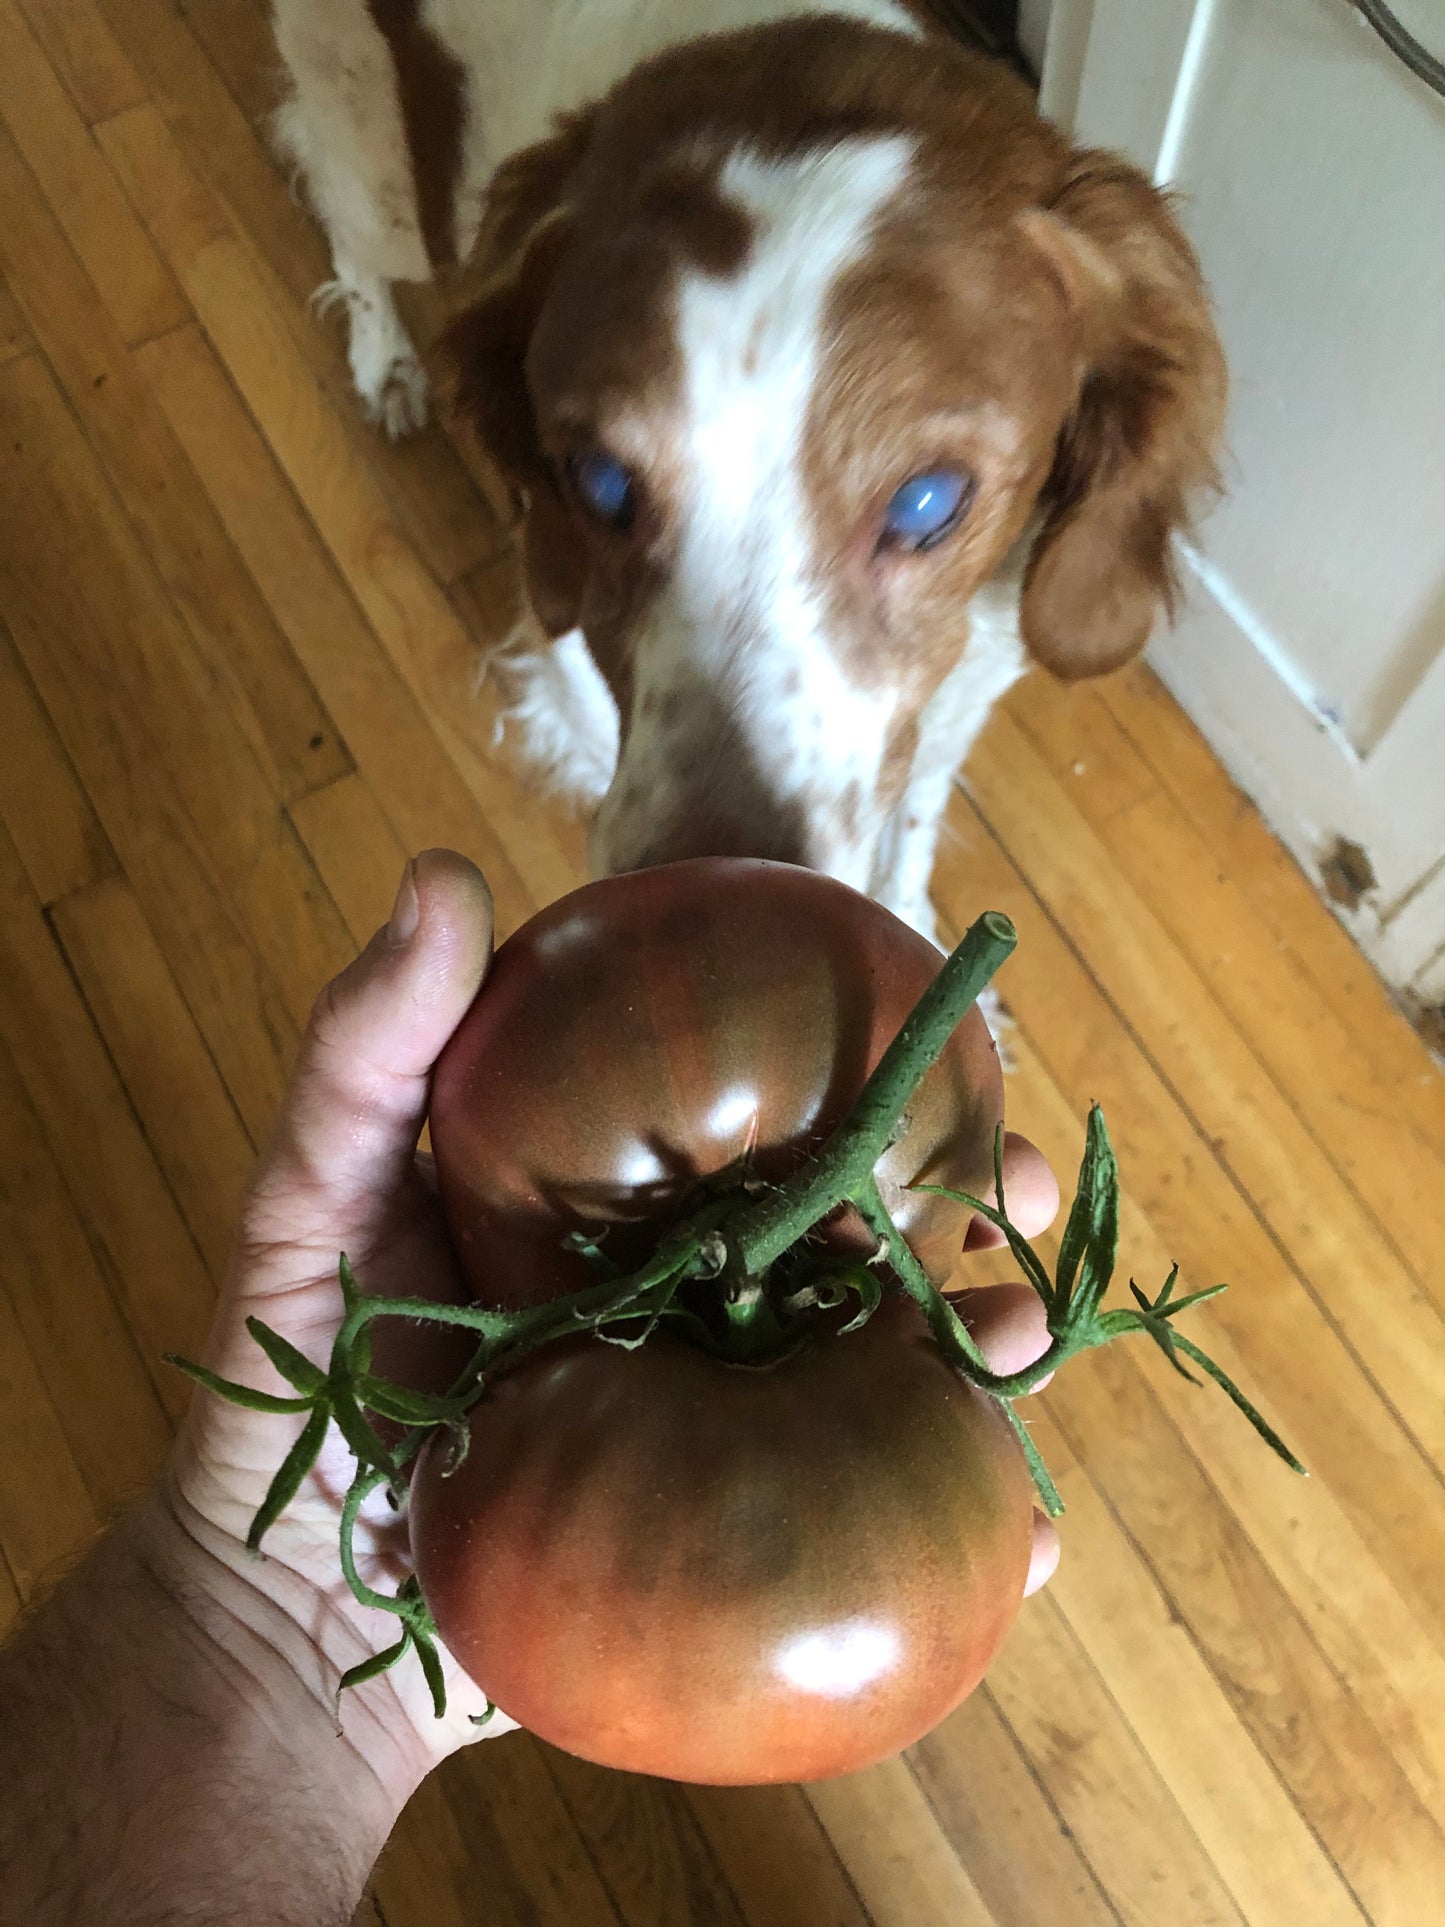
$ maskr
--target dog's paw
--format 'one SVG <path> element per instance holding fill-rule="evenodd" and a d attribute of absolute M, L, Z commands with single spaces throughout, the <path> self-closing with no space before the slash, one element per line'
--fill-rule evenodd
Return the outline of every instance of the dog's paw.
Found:
<path fill-rule="evenodd" d="M 347 319 L 349 363 L 353 384 L 367 419 L 393 439 L 423 427 L 428 419 L 429 385 L 425 370 L 395 308 L 387 283 L 348 270 L 315 290 L 310 304 L 319 317 L 341 307 Z"/>
<path fill-rule="evenodd" d="M 359 375 L 356 384 L 368 420 L 381 427 L 391 440 L 425 427 L 429 411 L 429 385 L 425 371 L 414 353 L 409 351 L 389 361 L 377 381 L 369 380 L 364 388 Z"/>

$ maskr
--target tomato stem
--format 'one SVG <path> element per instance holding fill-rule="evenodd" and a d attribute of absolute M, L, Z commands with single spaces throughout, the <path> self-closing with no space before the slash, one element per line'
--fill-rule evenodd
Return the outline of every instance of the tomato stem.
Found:
<path fill-rule="evenodd" d="M 832 1133 L 813 1161 L 777 1191 L 739 1212 L 726 1227 L 730 1261 L 725 1276 L 732 1283 L 764 1277 L 776 1260 L 840 1204 L 857 1198 L 873 1181 L 874 1167 L 894 1139 L 906 1105 L 969 1009 L 1017 944 L 1017 930 L 1001 912 L 986 912 L 972 926 L 918 1002 L 870 1076 L 847 1118 Z"/>
<path fill-rule="evenodd" d="M 726 1321 L 727 1335 L 720 1355 L 735 1362 L 749 1362 L 778 1350 L 784 1338 L 783 1329 L 764 1286 L 758 1280 L 748 1280 L 738 1291 L 725 1291 L 722 1297 L 722 1305 Z"/>

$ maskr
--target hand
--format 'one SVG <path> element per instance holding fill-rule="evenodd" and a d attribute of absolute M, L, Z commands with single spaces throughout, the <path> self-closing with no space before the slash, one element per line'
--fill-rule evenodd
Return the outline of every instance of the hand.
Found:
<path fill-rule="evenodd" d="M 437 1202 L 428 1159 L 418 1155 L 432 1066 L 483 982 L 492 950 L 492 900 L 479 870 L 455 853 L 434 849 L 407 866 L 390 922 L 318 997 L 289 1090 L 248 1190 L 224 1290 L 204 1359 L 210 1370 L 264 1391 L 290 1393 L 244 1329 L 255 1314 L 322 1365 L 342 1316 L 337 1257 L 345 1251 L 364 1290 L 458 1301 L 465 1297 Z M 335 1430 L 297 1496 L 268 1534 L 261 1560 L 244 1549 L 249 1525 L 301 1421 L 243 1410 L 204 1390 L 198 1393 L 176 1449 L 167 1490 L 178 1521 L 205 1550 L 304 1630 L 315 1656 L 301 1655 L 311 1689 L 334 1697 L 340 1673 L 392 1642 L 401 1628 L 390 1616 L 356 1602 L 337 1567 L 338 1509 L 355 1467 Z M 345 1695 L 339 1711 L 349 1739 L 405 1795 L 441 1758 L 479 1733 L 469 1717 L 486 1711 L 486 1698 L 444 1654 L 449 1711 L 439 1721 L 415 1660 Z M 355 1541 L 361 1576 L 390 1593 L 409 1569 L 405 1526 L 379 1493 L 364 1510 Z M 378 1327 L 378 1344 L 448 1346 L 454 1339 L 388 1323 Z M 497 1713 L 483 1730 L 505 1733 L 513 1723 Z M 394 1377 L 409 1375 L 392 1355 L 383 1367 Z"/>
<path fill-rule="evenodd" d="M 251 1183 L 205 1363 L 212 1371 L 265 1391 L 288 1392 L 245 1331 L 244 1318 L 256 1315 L 320 1363 L 343 1316 L 336 1261 L 345 1250 L 365 1290 L 459 1301 L 464 1296 L 431 1181 L 429 1161 L 417 1155 L 432 1066 L 482 984 L 491 955 L 491 902 L 480 872 L 456 854 L 431 850 L 408 867 L 391 921 L 319 999 L 280 1116 Z M 337 1568 L 338 1511 L 354 1464 L 335 1433 L 300 1492 L 267 1536 L 263 1561 L 246 1553 L 244 1539 L 272 1475 L 301 1422 L 241 1409 L 201 1391 L 179 1442 L 167 1489 L 176 1518 L 195 1544 L 304 1635 L 299 1661 L 311 1692 L 333 1694 L 339 1673 L 392 1641 L 398 1629 L 388 1617 L 355 1601 Z M 437 1721 L 419 1667 L 411 1660 L 346 1695 L 340 1713 L 352 1744 L 404 1795 L 433 1765 L 479 1732 L 470 1719 L 486 1710 L 484 1695 L 446 1657 L 448 1713 Z M 1048 1343 L 1040 1302 L 1021 1284 L 962 1293 L 956 1301 L 994 1370 L 1014 1370 L 1038 1357 Z M 1027 1236 L 1046 1228 L 1058 1205 L 1058 1189 L 1040 1153 L 1012 1135 L 1004 1152 L 1011 1214 Z M 408 1569 L 405 1528 L 379 1495 L 364 1514 L 355 1542 L 363 1579 L 389 1592 Z M 1058 1535 L 1039 1514 L 1029 1590 L 1044 1582 L 1058 1560 Z M 968 1243 L 973 1250 L 1002 1242 L 991 1228 L 977 1223 Z M 505 1732 L 512 1724 L 499 1712 L 484 1731 Z M 393 1357 L 384 1368 L 406 1377 Z M 428 1335 L 404 1333 L 413 1346 Z"/>

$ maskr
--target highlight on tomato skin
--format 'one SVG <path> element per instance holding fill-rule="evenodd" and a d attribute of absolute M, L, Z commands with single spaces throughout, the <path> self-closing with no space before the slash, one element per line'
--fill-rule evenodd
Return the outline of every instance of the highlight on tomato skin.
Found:
<path fill-rule="evenodd" d="M 470 1415 L 470 1450 L 449 1477 L 444 1439 L 427 1447 L 411 1491 L 413 1551 L 422 1588 L 446 1646 L 506 1712 L 541 1738 L 600 1764 L 691 1782 L 746 1784 L 826 1778 L 888 1758 L 932 1730 L 978 1683 L 1021 1605 L 1032 1537 L 1033 1487 L 1021 1453 L 996 1405 L 949 1369 L 912 1304 L 890 1297 L 858 1333 L 822 1336 L 767 1370 L 729 1365 L 661 1332 L 633 1353 L 579 1338 L 535 1356 L 498 1382 Z"/>
<path fill-rule="evenodd" d="M 932 944 L 868 897 L 817 873 L 765 861 L 703 858 L 588 884 L 544 910 L 500 947 L 484 990 L 436 1066 L 430 1124 L 443 1203 L 463 1267 L 479 1302 L 513 1305 L 543 1301 L 583 1287 L 591 1278 L 583 1258 L 563 1245 L 569 1234 L 593 1236 L 624 1270 L 643 1259 L 660 1221 L 676 1216 L 706 1178 L 740 1167 L 759 1185 L 784 1180 L 840 1120 L 944 959 Z M 993 1136 L 1003 1114 L 1003 1081 L 996 1048 L 981 1013 L 971 1009 L 909 1105 L 903 1133 L 877 1166 L 883 1198 L 915 1252 L 940 1284 L 957 1263 L 969 1214 L 950 1200 L 908 1192 L 921 1181 L 977 1194 L 990 1188 Z M 872 1250 L 855 1217 L 832 1228 L 840 1248 Z"/>
<path fill-rule="evenodd" d="M 498 1373 L 467 1417 L 468 1448 L 459 1465 L 441 1436 L 423 1450 L 411 1489 L 412 1552 L 424 1597 L 449 1650 L 508 1714 L 545 1739 L 596 1762 L 692 1782 L 749 1783 L 829 1777 L 888 1757 L 925 1734 L 976 1685 L 1022 1602 L 1032 1534 L 1033 1484 L 1000 1408 L 951 1368 L 912 1302 L 890 1294 L 858 1331 L 821 1308 L 771 1354 L 742 1363 L 715 1355 L 670 1325 L 635 1348 L 567 1338 Z M 931 944 L 868 898 L 818 874 L 759 861 L 674 864 L 585 887 L 541 913 L 500 948 L 486 987 L 436 1068 L 430 1118 L 441 1195 L 463 1268 L 478 1301 L 510 1309 L 547 1303 L 594 1280 L 599 1262 L 629 1272 L 647 1261 L 670 1226 L 727 1191 L 742 1201 L 790 1178 L 842 1120 L 944 960 Z M 975 1007 L 920 1084 L 876 1172 L 886 1206 L 935 1281 L 945 1282 L 962 1249 L 970 1213 L 954 1200 L 909 1192 L 915 1182 L 986 1194 L 1004 1094 L 995 1045 Z M 875 1256 L 876 1240 L 849 1206 L 809 1240 L 809 1259 L 859 1266 Z"/>

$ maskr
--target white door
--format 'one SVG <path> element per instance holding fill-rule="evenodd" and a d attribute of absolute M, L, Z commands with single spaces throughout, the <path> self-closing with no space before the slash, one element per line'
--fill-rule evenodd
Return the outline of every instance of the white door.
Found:
<path fill-rule="evenodd" d="M 1385 978 L 1429 1003 L 1445 1003 L 1445 101 L 1398 60 L 1347 0 L 1054 0 L 1042 86 L 1044 109 L 1086 142 L 1119 148 L 1186 197 L 1183 215 L 1213 289 L 1234 383 L 1225 497 L 1189 553 L 1190 605 L 1174 632 L 1157 638 L 1151 660 L 1308 871 L 1320 878 Z M 1395 15 L 1437 57 L 1445 61 L 1445 0 L 1389 0 Z"/>

